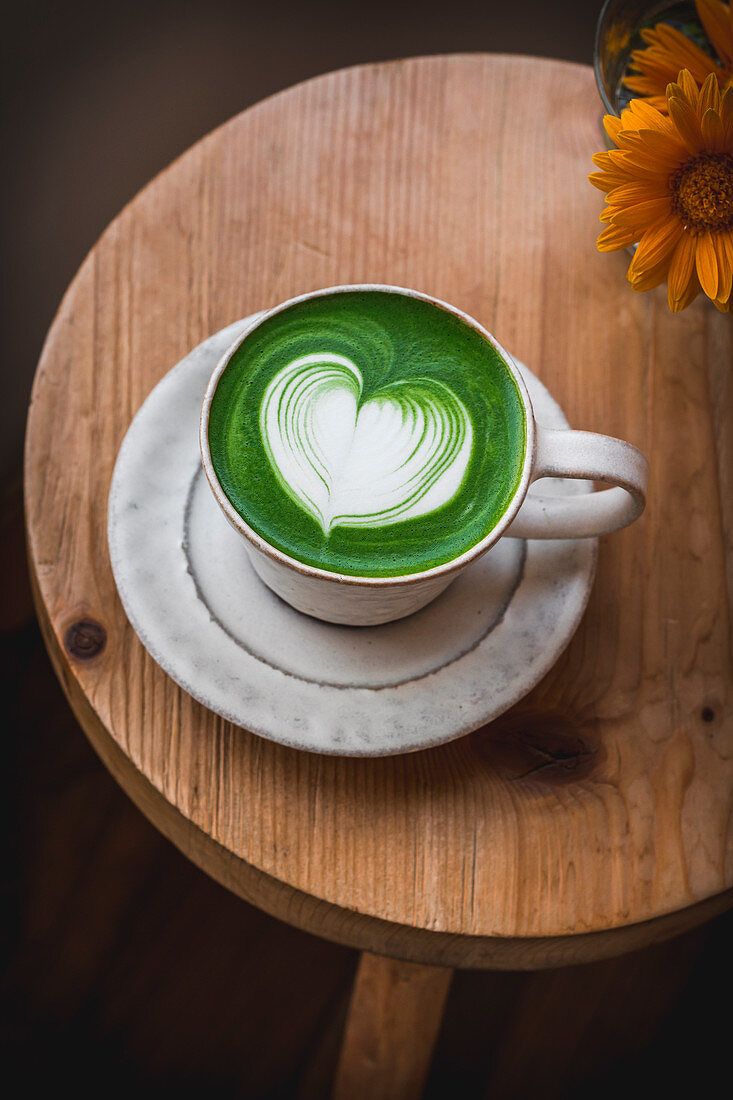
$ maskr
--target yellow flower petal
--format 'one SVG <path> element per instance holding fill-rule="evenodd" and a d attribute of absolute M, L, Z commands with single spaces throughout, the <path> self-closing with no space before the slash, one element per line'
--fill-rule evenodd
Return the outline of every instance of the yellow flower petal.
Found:
<path fill-rule="evenodd" d="M 597 240 L 597 248 L 601 251 L 613 251 L 628 247 L 634 243 L 634 235 L 627 230 L 617 228 L 616 226 L 611 225 L 602 232 Z"/>
<path fill-rule="evenodd" d="M 733 240 L 730 248 L 726 246 L 725 234 L 718 233 L 713 235 L 713 243 L 716 254 L 718 270 L 718 289 L 716 297 L 724 301 L 730 298 L 733 287 Z"/>
<path fill-rule="evenodd" d="M 641 99 L 632 99 L 629 105 L 629 109 L 634 116 L 640 120 L 640 124 L 650 129 L 666 131 L 669 127 L 669 122 L 660 112 L 649 106 L 645 100 Z"/>
<path fill-rule="evenodd" d="M 675 249 L 671 260 L 668 277 L 668 298 L 670 303 L 683 300 L 686 295 L 695 272 L 695 237 L 686 231 L 681 237 Z"/>
<path fill-rule="evenodd" d="M 718 81 L 714 73 L 710 73 L 706 79 L 700 91 L 699 110 L 700 117 L 704 116 L 706 110 L 709 108 L 719 111 L 721 98 Z"/>
<path fill-rule="evenodd" d="M 639 234 L 663 219 L 668 219 L 671 214 L 671 200 L 668 195 L 663 197 L 636 203 L 635 204 L 614 210 L 613 224 L 622 227 L 637 231 Z"/>
<path fill-rule="evenodd" d="M 733 85 L 727 88 L 721 98 L 720 115 L 724 130 L 726 145 L 730 145 L 730 150 L 733 151 Z"/>
<path fill-rule="evenodd" d="M 612 141 L 616 142 L 616 138 L 621 128 L 621 119 L 609 114 L 605 114 L 603 121 L 604 129 Z"/>
<path fill-rule="evenodd" d="M 676 81 L 681 67 L 679 58 L 662 46 L 653 43 L 649 48 L 631 53 L 633 64 L 644 73 L 656 80 L 664 79 L 665 85 L 672 81 Z"/>
<path fill-rule="evenodd" d="M 667 277 L 670 262 L 670 258 L 666 257 L 663 261 L 652 268 L 646 270 L 642 273 L 632 272 L 631 268 L 629 269 L 628 278 L 634 290 L 640 292 L 644 292 L 652 289 L 664 282 Z"/>
<path fill-rule="evenodd" d="M 642 235 L 640 242 L 630 266 L 630 270 L 634 273 L 641 273 L 647 269 L 655 266 L 672 252 L 684 230 L 681 221 L 676 216 L 668 218 L 659 225 L 653 226 Z"/>
<path fill-rule="evenodd" d="M 649 56 L 650 50 L 640 50 L 632 52 L 630 60 L 630 66 L 641 71 L 625 76 L 623 82 L 627 88 L 638 95 L 643 96 L 648 104 L 664 115 L 668 114 L 665 91 L 670 81 L 675 79 L 679 69 L 677 63 L 664 63 L 659 64 Z M 635 54 L 639 54 L 641 59 L 635 59 Z"/>
<path fill-rule="evenodd" d="M 660 164 L 650 153 L 645 150 L 638 149 L 615 154 L 618 159 L 615 164 L 616 170 L 632 178 L 645 178 L 651 180 L 667 180 L 670 173 L 668 165 L 664 163 Z M 686 150 L 681 160 L 686 160 L 689 155 Z"/>
<path fill-rule="evenodd" d="M 606 192 L 622 185 L 628 181 L 626 177 L 618 176 L 613 176 L 607 173 L 601 172 L 589 174 L 587 178 L 592 185 L 601 191 Z"/>
<path fill-rule="evenodd" d="M 659 80 L 649 76 L 634 75 L 636 76 L 625 76 L 623 82 L 627 88 L 640 94 L 648 97 L 648 101 L 657 93 L 659 86 Z M 666 111 L 666 99 L 662 97 L 664 107 Z M 656 106 L 654 102 L 650 102 L 650 106 Z M 669 83 L 668 79 L 665 83 Z"/>
<path fill-rule="evenodd" d="M 591 159 L 597 167 L 604 171 L 615 171 L 617 167 L 615 162 L 612 158 L 611 152 L 603 152 L 593 154 Z"/>
<path fill-rule="evenodd" d="M 641 129 L 628 137 L 620 134 L 620 140 L 624 140 L 630 151 L 648 155 L 652 163 L 679 166 L 681 158 L 686 158 L 688 154 L 684 143 L 676 132 L 663 133 L 657 130 Z"/>
<path fill-rule="evenodd" d="M 648 103 L 666 115 L 668 111 L 666 97 L 663 103 L 661 99 L 670 83 L 677 84 L 677 93 L 683 98 L 688 99 L 683 84 L 689 94 L 689 103 L 697 111 L 699 107 L 697 85 L 702 85 L 710 73 L 714 74 L 720 87 L 724 87 L 730 74 L 679 30 L 659 22 L 655 27 L 643 30 L 641 34 L 646 44 L 645 48 L 633 50 L 630 55 L 630 68 L 637 71 L 623 81 L 627 87 L 645 97 Z M 681 70 L 686 70 L 695 83 L 695 87 L 679 75 Z"/>
<path fill-rule="evenodd" d="M 672 312 L 680 312 L 689 306 L 694 300 L 700 292 L 700 286 L 696 275 L 694 273 L 683 296 L 679 299 L 671 299 L 668 292 L 668 298 L 669 306 Z"/>
<path fill-rule="evenodd" d="M 622 125 L 622 130 L 626 130 L 633 131 L 639 128 L 638 116 L 634 115 L 635 114 L 627 107 L 622 110 L 620 118 Z"/>
<path fill-rule="evenodd" d="M 668 91 L 667 101 L 670 115 L 681 137 L 690 153 L 696 154 L 702 150 L 703 144 L 699 121 L 695 110 L 687 100 Z"/>
<path fill-rule="evenodd" d="M 668 192 L 665 183 L 645 180 L 640 180 L 622 184 L 610 190 L 605 198 L 608 203 L 618 206 L 626 206 L 633 203 L 641 203 L 665 198 L 669 199 Z"/>
<path fill-rule="evenodd" d="M 709 152 L 714 153 L 724 152 L 725 146 L 724 131 L 722 122 L 719 114 L 714 109 L 710 108 L 705 111 L 702 119 L 701 126 L 701 131 L 705 149 Z"/>
<path fill-rule="evenodd" d="M 719 272 L 716 251 L 712 239 L 712 235 L 708 232 L 699 233 L 696 239 L 696 271 L 702 290 L 709 298 L 714 299 L 718 297 Z"/>
<path fill-rule="evenodd" d="M 710 56 L 697 46 L 681 32 L 664 24 L 657 24 L 658 38 L 657 46 L 676 60 L 680 67 L 689 70 L 697 83 L 702 84 L 710 71 L 717 71 L 722 72 Z"/>
<path fill-rule="evenodd" d="M 680 72 L 678 76 L 677 83 L 682 90 L 683 96 L 690 104 L 693 108 L 697 110 L 699 102 L 699 91 L 698 84 L 688 69 L 684 68 Z"/>
<path fill-rule="evenodd" d="M 643 148 L 647 150 L 658 147 L 661 149 L 674 147 L 674 135 L 672 129 L 667 134 L 655 129 L 640 126 L 636 128 L 623 128 L 619 131 L 616 141 L 619 150 L 636 149 Z"/>
<path fill-rule="evenodd" d="M 728 261 L 733 267 L 733 229 L 724 230 L 720 233 L 719 238 L 722 246 L 725 250 Z"/>
<path fill-rule="evenodd" d="M 733 64 L 733 25 L 729 8 L 717 0 L 697 0 L 697 9 L 698 15 L 709 38 L 719 56 L 729 65 Z"/>

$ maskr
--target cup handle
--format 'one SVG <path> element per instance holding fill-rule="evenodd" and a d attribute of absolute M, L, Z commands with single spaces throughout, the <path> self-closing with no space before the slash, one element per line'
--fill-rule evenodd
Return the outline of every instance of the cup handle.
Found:
<path fill-rule="evenodd" d="M 545 539 L 597 537 L 623 528 L 639 517 L 644 510 L 649 469 L 647 459 L 637 448 L 621 440 L 585 431 L 545 429 L 538 426 L 536 430 L 536 446 L 532 482 L 544 477 L 583 479 L 609 483 L 615 487 L 576 496 L 527 496 L 506 534 L 510 537 Z"/>

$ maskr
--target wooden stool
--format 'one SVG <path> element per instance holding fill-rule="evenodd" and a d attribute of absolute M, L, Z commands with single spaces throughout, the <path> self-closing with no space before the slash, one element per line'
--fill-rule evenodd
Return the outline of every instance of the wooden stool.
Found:
<path fill-rule="evenodd" d="M 624 280 L 628 257 L 595 252 L 601 199 L 585 179 L 601 146 L 599 102 L 588 67 L 522 58 L 473 55 L 401 61 L 346 70 L 308 82 L 255 106 L 205 138 L 146 188 L 110 226 L 73 280 L 48 337 L 35 382 L 27 438 L 27 527 L 37 607 L 51 656 L 77 717 L 108 768 L 155 825 L 206 872 L 255 905 L 295 925 L 364 950 L 335 1087 L 338 1096 L 419 1096 L 453 967 L 540 968 L 616 955 L 691 927 L 732 904 L 731 815 L 733 760 L 726 560 L 733 530 L 733 338 L 730 321 L 701 300 L 680 317 L 669 313 L 663 291 L 635 295 Z M 181 691 L 149 657 L 126 620 L 110 572 L 106 535 L 107 494 L 118 447 L 144 396 L 188 349 L 225 324 L 307 289 L 363 280 L 411 286 L 447 298 L 481 320 L 551 388 L 575 425 L 627 438 L 648 452 L 652 466 L 651 498 L 643 521 L 601 543 L 597 580 L 583 624 L 557 666 L 525 700 L 494 724 L 444 748 L 390 759 L 336 759 L 298 753 L 233 727 Z"/>

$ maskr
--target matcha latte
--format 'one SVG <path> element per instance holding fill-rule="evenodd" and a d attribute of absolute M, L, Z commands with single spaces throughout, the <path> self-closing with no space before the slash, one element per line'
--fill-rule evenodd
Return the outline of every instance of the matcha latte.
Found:
<path fill-rule="evenodd" d="M 331 572 L 367 578 L 411 575 L 451 562 L 483 540 L 500 520 L 518 490 L 524 465 L 527 433 L 524 405 L 513 375 L 495 347 L 467 322 L 429 301 L 393 291 L 356 289 L 329 293 L 297 302 L 264 319 L 236 348 L 218 380 L 209 411 L 208 444 L 216 477 L 233 508 L 263 540 L 298 562 Z"/>

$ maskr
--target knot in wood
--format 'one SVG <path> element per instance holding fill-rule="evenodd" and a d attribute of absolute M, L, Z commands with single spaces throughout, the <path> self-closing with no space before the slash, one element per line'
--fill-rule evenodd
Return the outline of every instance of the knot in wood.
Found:
<path fill-rule="evenodd" d="M 530 779 L 562 784 L 580 780 L 588 776 L 597 764 L 600 746 L 596 730 L 567 715 L 520 709 L 510 712 L 472 735 L 472 743 L 475 751 L 499 773 L 512 780 Z"/>
<path fill-rule="evenodd" d="M 102 652 L 106 643 L 106 629 L 98 622 L 89 618 L 85 618 L 72 623 L 65 632 L 64 643 L 65 647 L 70 656 L 83 661 L 90 660 Z"/>

